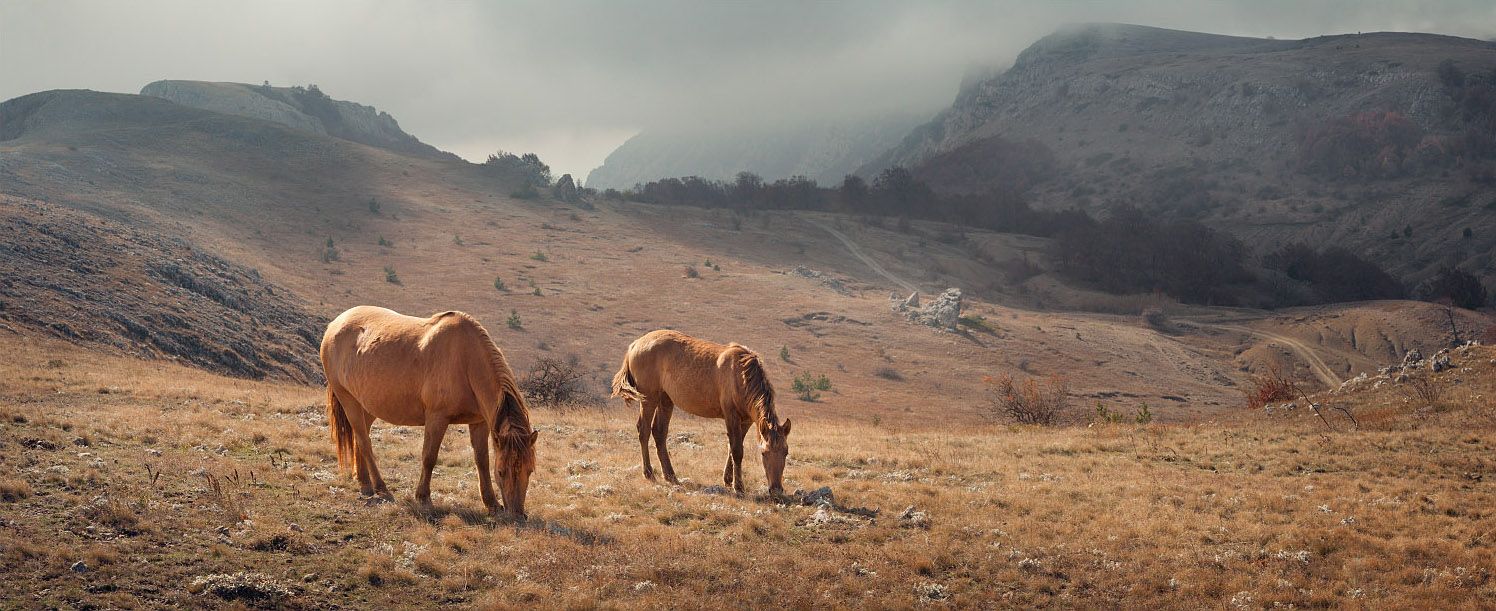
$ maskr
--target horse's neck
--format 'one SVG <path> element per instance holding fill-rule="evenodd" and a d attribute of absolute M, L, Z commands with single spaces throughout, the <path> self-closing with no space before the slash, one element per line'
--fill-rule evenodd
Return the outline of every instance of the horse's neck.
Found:
<path fill-rule="evenodd" d="M 775 428 L 779 427 L 779 420 L 772 404 L 766 401 L 754 401 L 753 406 L 749 408 L 755 412 L 750 415 L 760 427 Z"/>

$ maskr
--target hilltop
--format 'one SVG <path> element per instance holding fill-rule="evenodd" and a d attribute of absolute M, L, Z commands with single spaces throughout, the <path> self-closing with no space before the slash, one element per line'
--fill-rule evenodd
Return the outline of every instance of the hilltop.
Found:
<path fill-rule="evenodd" d="M 1099 214 L 1130 204 L 1163 218 L 1195 219 L 1238 236 L 1260 252 L 1291 242 L 1344 246 L 1381 264 L 1408 283 L 1422 281 L 1441 265 L 1456 264 L 1489 280 L 1496 277 L 1496 263 L 1488 255 L 1496 245 L 1496 153 L 1488 137 L 1496 111 L 1489 94 L 1496 86 L 1496 43 L 1429 34 L 1373 33 L 1286 40 L 1243 38 L 1120 24 L 1086 24 L 1066 27 L 1032 44 L 1007 71 L 965 87 L 951 106 L 859 171 L 869 177 L 892 165 L 906 166 L 937 190 L 956 194 L 1022 188 L 1040 208 L 1080 208 Z"/>

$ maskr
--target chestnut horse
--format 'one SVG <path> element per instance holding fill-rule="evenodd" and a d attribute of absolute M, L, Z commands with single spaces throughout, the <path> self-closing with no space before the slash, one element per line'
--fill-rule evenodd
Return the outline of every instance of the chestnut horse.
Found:
<path fill-rule="evenodd" d="M 382 480 L 371 446 L 369 431 L 376 418 L 398 426 L 424 426 L 421 476 L 415 495 L 421 505 L 430 505 L 430 479 L 446 429 L 450 424 L 467 424 L 477 465 L 482 499 L 489 511 L 498 510 L 488 470 L 489 437 L 498 449 L 492 466 L 506 509 L 522 519 L 529 478 L 534 469 L 536 432 L 531 427 L 528 410 L 505 358 L 480 323 L 463 312 L 447 311 L 422 320 L 370 305 L 348 309 L 328 325 L 320 349 L 328 386 L 328 420 L 341 467 L 353 466 L 362 494 L 394 500 Z"/>
<path fill-rule="evenodd" d="M 641 447 L 644 477 L 653 481 L 654 475 L 649 454 L 649 438 L 652 432 L 665 480 L 678 485 L 666 446 L 666 439 L 673 408 L 677 406 L 696 416 L 725 419 L 730 451 L 723 475 L 723 482 L 742 494 L 744 486 L 741 464 L 744 438 L 750 426 L 756 425 L 765 472 L 771 494 L 783 493 L 782 476 L 788 452 L 787 438 L 791 429 L 790 419 L 779 423 L 774 406 L 774 393 L 759 356 L 747 348 L 737 344 L 722 345 L 694 338 L 672 330 L 657 330 L 640 337 L 631 344 L 612 384 L 613 396 L 640 403 L 637 427 Z"/>

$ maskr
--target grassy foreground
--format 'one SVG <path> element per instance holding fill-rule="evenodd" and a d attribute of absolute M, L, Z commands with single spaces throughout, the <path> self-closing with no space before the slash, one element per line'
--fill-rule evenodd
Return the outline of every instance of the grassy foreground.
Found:
<path fill-rule="evenodd" d="M 425 513 L 411 503 L 420 430 L 375 426 L 381 466 L 400 503 L 367 506 L 350 478 L 338 473 L 327 435 L 320 388 L 239 381 L 174 366 L 99 355 L 62 346 L 5 341 L 14 358 L 0 365 L 0 599 L 5 607 L 150 606 L 421 607 L 442 603 L 479 606 L 902 607 L 923 603 L 974 606 L 1266 607 L 1270 606 L 1483 607 L 1496 606 L 1493 450 L 1496 446 L 1496 350 L 1472 351 L 1435 379 L 1445 392 L 1420 415 L 1400 385 L 1331 398 L 1359 415 L 1360 431 L 1332 415 L 1334 433 L 1305 409 L 1189 425 L 1113 425 L 1051 429 L 992 427 L 896 430 L 821 418 L 806 408 L 796 412 L 786 489 L 831 487 L 837 506 L 826 508 L 717 493 L 726 449 L 719 423 L 676 417 L 671 449 L 685 486 L 656 485 L 642 480 L 632 416 L 619 408 L 537 413 L 541 459 L 530 492 L 530 523 L 519 525 L 482 514 L 470 451 L 460 426 L 450 432 L 434 482 L 435 511 Z M 763 472 L 754 461 L 749 490 L 762 495 Z"/>

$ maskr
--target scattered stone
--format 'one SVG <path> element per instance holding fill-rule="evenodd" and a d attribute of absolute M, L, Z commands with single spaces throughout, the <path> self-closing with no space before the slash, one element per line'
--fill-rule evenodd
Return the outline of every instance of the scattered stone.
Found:
<path fill-rule="evenodd" d="M 85 447 L 91 446 L 91 442 L 87 438 L 81 437 L 77 437 L 72 440 L 72 444 L 76 446 Z"/>
<path fill-rule="evenodd" d="M 643 592 L 651 590 L 656 587 L 655 586 L 654 582 L 646 580 L 635 583 L 632 589 L 636 592 Z"/>
<path fill-rule="evenodd" d="M 318 573 L 309 573 L 302 576 L 302 581 L 305 583 L 310 583 L 314 581 L 318 578 Z"/>
<path fill-rule="evenodd" d="M 85 573 L 90 569 L 85 562 L 80 560 L 72 564 L 70 568 L 73 572 L 78 573 Z"/>
<path fill-rule="evenodd" d="M 915 506 L 910 505 L 900 514 L 898 518 L 900 525 L 906 528 L 919 528 L 928 529 L 930 526 L 930 519 L 926 512 L 916 510 Z"/>
<path fill-rule="evenodd" d="M 949 593 L 947 587 L 941 584 L 933 582 L 927 582 L 915 585 L 915 592 L 921 599 L 928 600 L 943 600 L 949 597 Z"/>
<path fill-rule="evenodd" d="M 701 493 L 715 495 L 726 495 L 731 494 L 731 491 L 725 487 L 718 485 L 706 486 L 701 491 Z"/>
<path fill-rule="evenodd" d="M 920 307 L 919 295 L 918 292 L 913 292 L 903 301 L 903 305 L 907 308 L 916 308 Z"/>
<path fill-rule="evenodd" d="M 830 487 L 821 487 L 821 488 L 808 492 L 798 490 L 792 495 L 800 500 L 803 505 L 835 505 L 833 492 Z"/>
<path fill-rule="evenodd" d="M 584 459 L 580 459 L 571 462 L 567 464 L 567 471 L 571 474 L 578 474 L 591 471 L 596 470 L 598 466 L 596 462 Z"/>
<path fill-rule="evenodd" d="M 289 530 L 296 532 L 304 532 L 304 528 L 296 523 L 292 523 L 288 525 Z"/>
<path fill-rule="evenodd" d="M 1453 368 L 1449 354 L 1447 349 L 1438 352 L 1429 360 L 1430 371 L 1436 373 Z"/>

